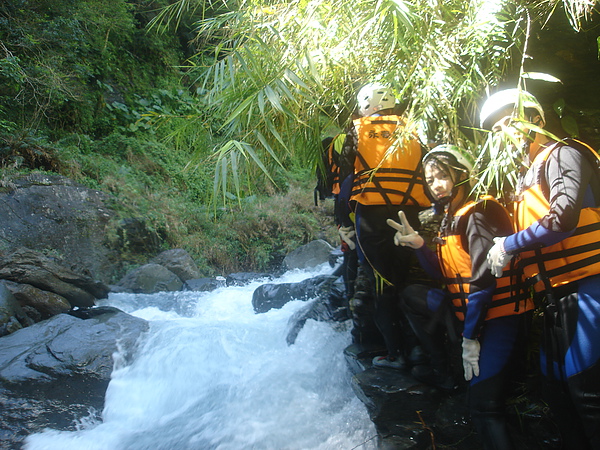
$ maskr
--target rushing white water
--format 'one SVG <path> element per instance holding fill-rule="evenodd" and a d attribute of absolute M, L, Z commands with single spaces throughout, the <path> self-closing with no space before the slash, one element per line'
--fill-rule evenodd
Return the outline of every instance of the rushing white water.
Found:
<path fill-rule="evenodd" d="M 251 303 L 252 292 L 266 280 L 258 280 L 246 286 L 221 288 L 209 293 L 178 292 L 149 295 L 112 294 L 105 303 L 150 321 L 150 330 L 145 336 L 133 361 L 126 364 L 116 355 L 116 363 L 106 395 L 103 413 L 79 419 L 77 431 L 46 430 L 28 437 L 24 448 L 28 450 L 193 450 L 216 449 L 229 450 L 252 449 L 374 449 L 375 431 L 364 406 L 355 396 L 350 386 L 350 375 L 342 351 L 351 341 L 349 330 L 327 323 L 308 320 L 293 346 L 286 345 L 289 317 L 306 303 L 299 301 L 288 302 L 282 309 L 275 309 L 263 314 L 254 314 Z M 331 270 L 326 264 L 311 272 L 291 271 L 273 282 L 296 282 Z"/>

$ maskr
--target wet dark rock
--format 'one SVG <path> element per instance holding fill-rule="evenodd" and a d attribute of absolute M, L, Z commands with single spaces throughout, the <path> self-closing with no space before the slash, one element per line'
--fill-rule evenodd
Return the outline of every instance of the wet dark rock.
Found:
<path fill-rule="evenodd" d="M 274 308 L 278 309 L 290 301 L 295 300 L 306 300 L 317 297 L 321 293 L 327 296 L 329 295 L 329 290 L 337 277 L 332 277 L 328 275 L 322 275 L 294 283 L 268 283 L 261 285 L 253 291 L 252 303 L 255 313 L 264 313 Z"/>
<path fill-rule="evenodd" d="M 343 291 L 342 287 L 333 285 L 329 290 L 320 291 L 315 299 L 308 302 L 308 304 L 294 313 L 288 320 L 288 333 L 286 337 L 286 341 L 288 345 L 293 345 L 298 335 L 308 319 L 319 321 L 335 323 L 346 322 L 351 318 L 351 313 Z"/>
<path fill-rule="evenodd" d="M 105 311 L 88 319 L 81 319 L 69 314 L 59 314 L 47 320 L 22 329 L 0 339 L 0 381 L 5 385 L 17 385 L 25 383 L 50 383 L 77 375 L 83 375 L 101 379 L 109 379 L 113 368 L 113 353 L 117 351 L 117 339 L 123 349 L 134 349 L 137 338 L 148 328 L 147 322 L 114 309 L 109 311 Z"/>
<path fill-rule="evenodd" d="M 10 290 L 6 287 L 4 283 L 0 282 L 0 336 L 7 335 L 33 323 L 33 321 L 26 313 Z"/>
<path fill-rule="evenodd" d="M 239 272 L 230 274 L 225 277 L 227 287 L 228 286 L 244 286 L 254 281 L 261 279 L 272 279 L 274 275 L 266 273 L 244 272 Z"/>
<path fill-rule="evenodd" d="M 294 283 L 269 283 L 261 285 L 253 291 L 252 305 L 256 313 L 264 313 L 272 309 L 279 309 L 290 301 L 296 300 L 307 301 L 307 305 L 295 312 L 288 320 L 288 332 L 286 338 L 287 345 L 292 345 L 308 319 L 330 322 L 344 322 L 350 319 L 351 315 L 342 280 L 339 275 L 322 275 Z"/>
<path fill-rule="evenodd" d="M 179 277 L 164 266 L 157 264 L 149 263 L 132 270 L 125 275 L 117 284 L 124 292 L 149 294 L 161 292 L 180 291 L 183 287 L 183 283 Z"/>
<path fill-rule="evenodd" d="M 298 248 L 287 255 L 284 259 L 284 267 L 287 269 L 302 269 L 314 267 L 329 261 L 330 255 L 335 249 L 330 244 L 323 240 L 315 240 Z"/>
<path fill-rule="evenodd" d="M 0 254 L 0 278 L 23 284 L 28 284 L 37 288 L 57 294 L 63 297 L 74 307 L 88 307 L 94 305 L 96 299 L 106 298 L 109 291 L 108 286 L 85 275 L 77 273 L 36 251 L 20 248 L 13 251 Z"/>
<path fill-rule="evenodd" d="M 21 448 L 22 441 L 29 434 L 47 427 L 58 429 L 75 429 L 74 419 L 89 416 L 102 410 L 105 392 L 115 363 L 113 355 L 119 353 L 119 364 L 126 364 L 136 350 L 138 339 L 149 327 L 145 320 L 128 315 L 115 308 L 98 307 L 85 309 L 67 314 L 60 314 L 0 338 L 0 435 L 1 448 Z"/>
<path fill-rule="evenodd" d="M 162 265 L 169 270 L 174 273 L 184 282 L 188 280 L 200 278 L 201 274 L 196 264 L 187 251 L 183 249 L 171 249 L 162 252 L 158 255 L 150 260 L 150 263 Z"/>
<path fill-rule="evenodd" d="M 111 201 L 107 194 L 87 188 L 59 175 L 46 173 L 32 173 L 26 176 L 3 179 L 0 191 L 0 250 L 8 251 L 15 248 L 24 247 L 42 252 L 50 251 L 62 260 L 70 270 L 107 282 L 116 274 L 120 267 L 118 263 L 119 251 L 109 243 L 109 224 L 115 215 L 109 207 Z"/>
<path fill-rule="evenodd" d="M 425 385 L 412 378 L 408 370 L 401 370 L 382 368 L 373 368 L 371 362 L 374 356 L 385 354 L 385 350 L 377 347 L 352 344 L 343 351 L 353 375 L 352 387 L 357 396 L 365 405 L 378 433 L 379 449 L 421 449 L 440 448 L 462 450 L 480 450 L 482 444 L 470 421 L 466 398 L 467 386 L 462 380 L 455 391 L 442 391 L 430 386 Z M 560 444 L 556 427 L 548 410 L 535 391 L 531 391 L 527 394 L 515 391 L 507 403 L 507 419 L 509 431 L 517 449 L 560 449 Z"/>
<path fill-rule="evenodd" d="M 36 322 L 50 317 L 54 315 L 69 311 L 72 307 L 70 303 L 63 297 L 52 292 L 40 289 L 28 284 L 22 284 L 4 280 L 0 282 L 4 285 L 13 295 L 22 307 L 28 311 L 34 310 L 39 313 L 39 318 L 36 318 Z"/>
<path fill-rule="evenodd" d="M 219 278 L 202 278 L 186 280 L 183 285 L 183 290 L 190 291 L 203 292 L 207 292 L 212 291 L 220 287 L 224 287 L 226 284 L 225 279 L 221 279 Z"/>

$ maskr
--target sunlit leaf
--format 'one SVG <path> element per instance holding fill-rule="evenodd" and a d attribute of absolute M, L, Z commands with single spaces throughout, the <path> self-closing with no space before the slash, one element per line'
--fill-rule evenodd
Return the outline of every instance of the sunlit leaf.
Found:
<path fill-rule="evenodd" d="M 558 83 L 562 83 L 563 82 L 559 79 L 549 74 L 537 72 L 526 72 L 522 74 L 523 78 L 542 81 Z"/>

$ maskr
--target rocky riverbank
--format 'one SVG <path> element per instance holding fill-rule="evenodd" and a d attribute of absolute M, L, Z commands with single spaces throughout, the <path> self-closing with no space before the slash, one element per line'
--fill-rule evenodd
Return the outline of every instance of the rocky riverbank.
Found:
<path fill-rule="evenodd" d="M 94 306 L 111 292 L 149 293 L 186 290 L 209 291 L 219 287 L 244 284 L 254 279 L 270 277 L 263 273 L 235 273 L 225 277 L 203 278 L 189 254 L 180 248 L 158 252 L 151 233 L 142 226 L 144 220 L 125 221 L 117 239 L 108 232 L 107 224 L 112 214 L 102 193 L 78 186 L 63 177 L 37 175 L 11 183 L 0 192 L 0 406 L 3 412 L 0 418 L 0 440 L 2 448 L 17 449 L 28 434 L 50 427 L 56 429 L 74 429 L 76 419 L 102 412 L 105 391 L 113 368 L 127 363 L 135 355 L 137 342 L 149 327 L 145 320 L 133 317 L 115 308 Z M 407 373 L 389 369 L 373 369 L 369 361 L 383 349 L 352 344 L 344 352 L 353 375 L 352 384 L 356 394 L 366 406 L 377 429 L 380 448 L 407 449 L 445 448 L 479 449 L 479 442 L 470 424 L 465 406 L 465 385 L 448 394 L 420 384 Z M 252 302 L 256 314 L 282 306 L 292 299 L 304 299 L 308 304 L 292 317 L 287 342 L 291 346 L 308 319 L 344 323 L 349 321 L 349 310 L 343 298 L 339 276 L 333 274 L 286 285 L 266 283 L 255 290 Z M 510 428 L 520 448 L 559 448 L 555 430 L 547 411 L 535 396 L 522 395 L 516 391 L 509 405 Z M 329 261 L 333 266 L 340 254 L 324 241 L 314 241 L 285 256 L 283 269 L 311 267 Z M 123 248 L 147 251 L 152 246 L 147 263 L 132 269 L 116 283 L 108 284 Z"/>

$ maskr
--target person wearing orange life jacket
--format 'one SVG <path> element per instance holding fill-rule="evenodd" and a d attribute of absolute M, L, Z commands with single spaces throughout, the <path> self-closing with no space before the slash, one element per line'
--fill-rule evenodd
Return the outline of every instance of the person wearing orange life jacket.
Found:
<path fill-rule="evenodd" d="M 480 114 L 481 127 L 494 133 L 511 135 L 511 147 L 507 151 L 520 150 L 527 171 L 521 174 L 516 199 L 516 232 L 504 238 L 497 238 L 488 255 L 488 263 L 493 272 L 515 256 L 543 308 L 543 334 L 540 345 L 540 367 L 543 377 L 544 392 L 562 435 L 565 449 L 600 449 L 600 170 L 600 157 L 587 144 L 568 138 L 556 143 L 540 131 L 545 125 L 545 113 L 538 100 L 530 93 L 516 89 L 506 89 L 491 95 L 483 104 Z"/>
<path fill-rule="evenodd" d="M 388 225 L 396 230 L 395 245 L 414 248 L 422 267 L 435 279 L 441 279 L 446 286 L 445 290 L 423 285 L 410 285 L 402 293 L 402 308 L 424 348 L 430 354 L 431 364 L 413 367 L 411 373 L 417 380 L 449 391 L 455 386 L 447 355 L 442 317 L 446 323 L 449 342 L 457 341 L 456 329 L 462 328 L 462 355 L 465 380 L 469 381 L 468 402 L 471 417 L 485 449 L 510 449 L 514 447 L 506 427 L 504 398 L 514 360 L 517 354 L 523 326 L 533 308 L 532 300 L 517 296 L 512 287 L 509 267 L 497 281 L 485 263 L 487 254 L 496 235 L 509 235 L 513 229 L 510 217 L 506 209 L 492 197 L 486 196 L 476 200 L 472 199 L 470 177 L 473 167 L 472 159 L 464 150 L 452 145 L 440 145 L 431 150 L 423 159 L 425 179 L 435 199 L 434 206 L 445 213 L 436 243 L 436 251 L 431 250 L 420 235 L 413 229 L 403 212 L 399 213 L 400 223 L 388 219 Z M 454 311 L 454 320 L 446 315 L 449 308 Z"/>
<path fill-rule="evenodd" d="M 403 369 L 407 366 L 405 356 L 413 363 L 420 361 L 422 356 L 416 344 L 416 339 L 398 307 L 399 288 L 404 284 L 411 266 L 411 252 L 393 245 L 393 232 L 386 224 L 386 218 L 395 217 L 401 207 L 411 219 L 418 224 L 418 213 L 431 205 L 423 183 L 421 163 L 422 149 L 418 140 L 395 109 L 396 100 L 389 86 L 372 84 L 362 87 L 357 95 L 357 99 L 360 118 L 354 120 L 347 133 L 340 160 L 340 179 L 344 180 L 349 174 L 355 174 L 350 200 L 355 206 L 355 224 L 359 262 L 372 277 L 372 284 L 375 288 L 375 322 L 384 339 L 388 355 L 374 357 L 373 366 Z"/>
<path fill-rule="evenodd" d="M 328 137 L 322 140 L 322 147 L 321 162 L 316 170 L 317 184 L 314 190 L 314 196 L 315 206 L 318 206 L 318 200 L 323 201 L 328 198 L 336 198 L 340 191 L 340 187 L 342 180 L 339 179 L 339 157 L 345 136 L 342 132 L 333 137 Z"/>

